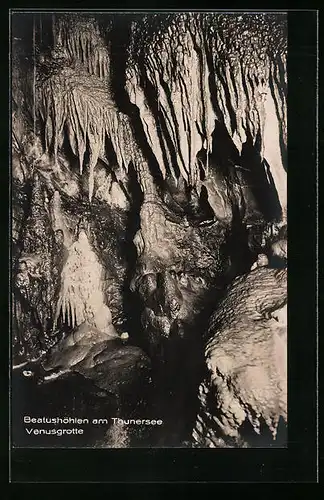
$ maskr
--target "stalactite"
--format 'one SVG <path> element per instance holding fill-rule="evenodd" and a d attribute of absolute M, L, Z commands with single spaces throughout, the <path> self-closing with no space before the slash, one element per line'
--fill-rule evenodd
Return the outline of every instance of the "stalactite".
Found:
<path fill-rule="evenodd" d="M 132 29 L 134 41 L 129 62 L 127 88 L 131 101 L 138 106 L 145 133 L 163 175 L 170 169 L 171 158 L 175 157 L 182 176 L 191 184 L 196 184 L 198 177 L 197 153 L 204 147 L 211 153 L 215 118 L 224 123 L 228 133 L 240 153 L 248 135 L 252 136 L 253 143 L 261 135 L 261 160 L 265 151 L 265 131 L 270 129 L 272 123 L 278 122 L 284 134 L 286 129 L 284 76 L 272 76 L 280 71 L 280 75 L 285 73 L 285 51 L 284 20 L 263 15 L 248 15 L 240 16 L 231 14 L 202 16 L 187 13 L 183 16 L 177 15 L 152 33 L 148 32 L 145 23 L 135 23 Z M 285 168 L 280 157 L 269 161 L 282 207 L 284 212 L 286 203 L 285 186 L 279 186 L 285 174 Z M 146 91 L 145 78 L 156 93 L 157 107 L 153 109 L 152 97 Z M 266 107 L 266 99 L 270 98 L 270 86 L 275 97 L 276 109 Z M 165 133 L 158 135 L 156 131 L 162 124 L 170 139 L 172 150 L 165 139 Z M 211 81 L 216 89 L 216 95 L 212 96 Z M 140 85 L 138 75 L 142 75 L 144 84 Z M 277 69 L 271 72 L 271 64 Z M 145 39 L 145 47 L 141 47 Z"/>
<path fill-rule="evenodd" d="M 53 16 L 54 47 L 37 61 L 36 114 L 29 127 L 39 124 L 46 148 L 32 146 L 24 172 L 17 167 L 17 177 L 26 188 L 26 214 L 19 202 L 14 218 L 23 217 L 21 235 L 16 220 L 13 227 L 19 272 L 17 293 L 28 299 L 29 318 L 15 300 L 18 328 L 30 335 L 53 334 L 53 343 L 63 334 L 45 370 L 54 370 L 62 364 L 95 381 L 98 387 L 109 391 L 142 371 L 143 365 L 129 361 L 132 345 L 124 361 L 125 342 L 143 343 L 156 363 L 153 382 L 159 394 L 173 393 L 163 409 L 185 425 L 188 436 L 191 432 L 186 402 L 188 385 L 191 402 L 196 401 L 199 384 L 200 408 L 193 441 L 203 438 L 204 445 L 223 446 L 213 433 L 216 427 L 237 438 L 246 419 L 259 434 L 261 413 L 272 434 L 276 435 L 279 413 L 286 422 L 285 347 L 284 327 L 274 318 L 261 316 L 273 312 L 272 304 L 264 311 L 254 306 L 262 294 L 262 305 L 276 296 L 276 285 L 266 279 L 278 273 L 270 267 L 280 251 L 283 255 L 278 265 L 286 265 L 286 235 L 274 244 L 264 229 L 266 215 L 261 197 L 276 199 L 276 188 L 285 217 L 287 128 L 286 103 L 286 49 L 282 34 L 285 22 L 266 15 L 174 13 L 137 16 L 126 19 L 127 31 L 119 33 L 119 23 L 110 30 L 110 17 L 68 14 Z M 260 251 L 268 253 L 266 272 L 258 269 L 259 259 L 253 260 Z M 15 93 L 18 111 L 25 95 L 20 72 L 16 77 L 22 90 Z M 168 420 L 162 432 L 169 436 L 175 434 Z M 217 404 L 226 419 L 212 414 Z M 203 383 L 200 365 L 209 371 Z M 261 278 L 255 284 L 249 282 L 253 273 Z M 259 370 L 246 366 L 247 357 Z M 242 286 L 231 288 L 237 276 Z M 27 181 L 33 187 L 29 201 Z M 110 348 L 99 345 L 113 339 Z M 286 289 L 279 292 L 286 302 Z M 29 94 L 33 82 L 31 67 Z M 119 446 L 128 446 L 123 437 Z M 23 132 L 16 142 L 23 142 Z M 98 352 L 102 362 L 95 361 Z M 163 346 L 157 355 L 156 346 Z"/>
<path fill-rule="evenodd" d="M 163 179 L 168 171 L 176 178 L 176 167 L 189 185 L 199 185 L 199 167 L 196 154 L 205 146 L 209 154 L 212 149 L 212 134 L 216 117 L 224 122 L 229 133 L 240 152 L 248 132 L 254 141 L 260 130 L 261 136 L 261 158 L 265 150 L 265 134 L 271 123 L 285 118 L 280 109 L 284 108 L 284 92 L 278 95 L 277 82 L 274 86 L 275 109 L 265 105 L 264 95 L 271 99 L 270 93 L 265 83 L 270 78 L 268 68 L 270 64 L 267 43 L 261 45 L 262 33 L 258 27 L 261 21 L 256 19 L 257 29 L 246 28 L 244 19 L 241 26 L 232 33 L 230 16 L 223 16 L 219 23 L 223 30 L 223 35 L 213 36 L 214 18 L 205 21 L 208 35 L 202 35 L 199 16 L 187 14 L 183 17 L 174 17 L 169 27 L 154 35 L 140 51 L 141 64 L 131 53 L 127 71 L 127 89 L 132 102 L 138 106 L 144 130 L 153 153 L 157 160 Z M 82 173 L 87 141 L 90 149 L 89 180 L 89 197 L 91 201 L 93 190 L 93 178 L 96 161 L 104 151 L 104 133 L 112 140 L 119 166 L 126 169 L 134 154 L 130 151 L 138 148 L 122 114 L 117 111 L 109 97 L 109 87 L 99 79 L 103 76 L 102 65 L 106 66 L 108 54 L 103 48 L 98 28 L 93 22 L 83 21 L 88 28 L 82 33 L 75 29 L 68 31 L 62 20 L 57 32 L 62 33 L 66 30 L 66 36 L 61 40 L 74 39 L 75 56 L 79 57 L 81 49 L 83 61 L 90 54 L 88 61 L 95 76 L 86 78 L 83 73 L 83 84 L 62 96 L 61 86 L 68 86 L 69 77 L 67 69 L 59 76 L 53 78 L 42 90 L 47 106 L 47 110 L 51 109 L 46 126 L 47 144 L 53 142 L 55 156 L 62 141 L 62 130 L 67 121 L 71 148 L 79 155 L 80 173 Z M 282 162 L 277 153 L 275 159 L 271 153 L 268 162 L 277 186 L 280 179 L 284 177 Z M 145 69 L 145 77 L 157 94 L 157 110 L 153 110 L 151 99 L 139 84 L 139 75 L 144 76 L 141 63 Z M 211 99 L 210 78 L 214 78 L 218 101 L 218 112 Z M 285 188 L 279 188 L 281 205 L 285 207 Z M 228 41 L 234 32 L 237 38 L 231 49 Z M 133 29 L 136 44 L 139 40 L 137 30 L 142 29 L 140 25 Z M 96 132 L 92 134 L 88 123 L 95 124 Z M 277 81 L 273 70 L 272 81 Z M 177 165 L 172 165 L 175 157 Z M 266 33 L 269 26 L 265 23 Z"/>
<path fill-rule="evenodd" d="M 84 160 L 87 144 L 89 144 L 89 199 L 92 200 L 94 184 L 94 170 L 99 157 L 105 154 L 105 143 L 106 135 L 111 140 L 116 154 L 119 167 L 127 170 L 129 164 L 134 158 L 134 154 L 138 148 L 130 122 L 129 118 L 118 111 L 110 96 L 108 84 L 101 81 L 98 77 L 90 76 L 80 69 L 78 73 L 79 80 L 75 78 L 74 70 L 66 67 L 43 82 L 40 88 L 40 115 L 45 122 L 46 150 L 53 150 L 54 157 L 57 157 L 58 150 L 63 141 L 63 132 L 66 126 L 72 151 L 79 159 L 80 174 L 83 173 Z"/>
<path fill-rule="evenodd" d="M 74 18 L 61 16 L 56 23 L 56 28 L 62 44 L 66 47 L 71 57 L 81 62 L 90 74 L 94 75 L 103 80 L 107 77 L 109 66 L 109 49 L 103 42 L 98 25 L 95 20 L 83 18 L 75 14 Z"/>

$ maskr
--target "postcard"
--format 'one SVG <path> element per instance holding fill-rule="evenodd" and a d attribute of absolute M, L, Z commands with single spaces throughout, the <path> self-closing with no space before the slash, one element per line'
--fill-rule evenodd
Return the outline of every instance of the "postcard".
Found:
<path fill-rule="evenodd" d="M 11 431 L 13 448 L 286 448 L 287 442 L 287 14 L 283 12 L 193 12 L 27 11 L 11 12 L 11 211 Z"/>

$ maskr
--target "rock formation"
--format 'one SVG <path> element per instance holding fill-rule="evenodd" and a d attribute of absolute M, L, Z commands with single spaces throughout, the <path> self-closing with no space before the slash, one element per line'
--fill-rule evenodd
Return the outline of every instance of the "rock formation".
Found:
<path fill-rule="evenodd" d="M 286 269 L 279 270 L 267 268 L 258 268 L 236 279 L 229 288 L 224 299 L 219 304 L 217 310 L 211 317 L 207 334 L 209 338 L 206 342 L 205 354 L 208 374 L 199 389 L 199 397 L 201 405 L 194 432 L 194 439 L 203 446 L 214 447 L 231 438 L 234 443 L 242 442 L 243 424 L 248 421 L 256 433 L 260 435 L 262 422 L 268 427 L 275 439 L 280 416 L 287 422 L 287 333 L 286 329 L 287 279 Z"/>
<path fill-rule="evenodd" d="M 165 421 L 164 430 L 154 438 L 160 446 L 181 445 L 189 440 L 194 446 L 250 445 L 242 430 L 243 422 L 250 422 L 255 433 L 262 432 L 262 421 L 275 438 L 279 419 L 287 420 L 286 385 L 286 323 L 275 314 L 287 304 L 286 277 L 287 250 L 286 219 L 287 206 L 286 17 L 281 14 L 180 13 L 173 14 L 99 15 L 80 14 L 29 15 L 26 31 L 22 30 L 18 14 L 13 15 L 12 82 L 12 285 L 13 349 L 14 365 L 35 362 L 41 367 L 43 381 L 76 375 L 89 379 L 100 389 L 120 395 L 118 381 L 141 394 L 143 384 L 147 411 Z M 117 428 L 107 432 L 111 442 L 129 443 L 125 430 Z"/>

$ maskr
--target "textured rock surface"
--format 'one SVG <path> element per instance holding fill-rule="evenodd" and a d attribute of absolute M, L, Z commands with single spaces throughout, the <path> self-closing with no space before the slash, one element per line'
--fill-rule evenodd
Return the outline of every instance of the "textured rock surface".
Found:
<path fill-rule="evenodd" d="M 143 392 L 145 392 L 145 383 L 148 383 L 150 375 L 150 361 L 143 351 L 136 346 L 126 345 L 120 340 L 115 332 L 106 333 L 84 323 L 71 334 L 57 343 L 48 353 L 42 362 L 42 366 L 46 372 L 44 380 L 50 380 L 69 373 L 78 373 L 90 380 L 99 388 L 118 395 L 123 391 L 123 385 L 128 390 L 137 383 L 139 378 L 143 384 Z"/>
<path fill-rule="evenodd" d="M 226 297 L 219 305 L 216 312 L 211 318 L 207 334 L 209 338 L 206 342 L 205 355 L 208 374 L 199 389 L 200 408 L 194 432 L 194 438 L 201 446 L 214 447 L 222 446 L 231 437 L 238 446 L 242 438 L 241 431 L 242 425 L 247 419 L 255 431 L 259 435 L 262 422 L 267 425 L 275 439 L 280 416 L 287 422 L 287 319 L 286 315 L 287 293 L 287 270 L 277 270 L 266 268 L 257 268 L 250 273 L 235 280 L 227 292 Z"/>
<path fill-rule="evenodd" d="M 213 427 L 208 397 L 221 413 L 216 423 L 225 435 L 240 439 L 242 421 L 249 419 L 256 430 L 261 417 L 274 433 L 280 413 L 286 420 L 283 364 L 279 359 L 285 347 L 279 323 L 266 316 L 286 304 L 285 273 L 254 264 L 262 254 L 271 267 L 284 268 L 287 260 L 286 223 L 287 118 L 286 113 L 286 16 L 269 14 L 213 14 L 179 13 L 138 15 L 95 15 L 61 14 L 31 18 L 25 35 L 14 23 L 12 168 L 13 184 L 12 230 L 13 242 L 13 320 L 14 364 L 40 358 L 49 381 L 60 373 L 91 379 L 98 389 L 118 393 L 118 386 L 138 387 L 143 373 L 145 388 L 152 363 L 153 397 L 149 404 L 166 422 L 160 445 L 179 445 L 190 438 L 196 417 L 198 386 L 201 407 L 194 440 L 207 446 L 206 423 L 198 423 L 206 414 Z M 117 447 L 129 442 L 129 436 L 119 426 L 109 431 L 107 439 Z M 243 353 L 253 360 L 253 366 L 245 370 Z M 128 332 L 130 345 L 121 344 L 120 334 Z M 211 374 L 201 383 L 205 361 Z M 211 313 L 208 334 L 203 339 Z"/>

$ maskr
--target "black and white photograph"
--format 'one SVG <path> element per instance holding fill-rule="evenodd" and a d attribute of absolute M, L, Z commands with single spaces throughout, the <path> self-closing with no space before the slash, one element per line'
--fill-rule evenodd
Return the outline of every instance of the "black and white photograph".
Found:
<path fill-rule="evenodd" d="M 286 12 L 189 12 L 27 11 L 10 12 L 10 256 L 11 440 L 15 448 L 287 448 L 287 399 L 287 81 L 288 33 Z"/>

